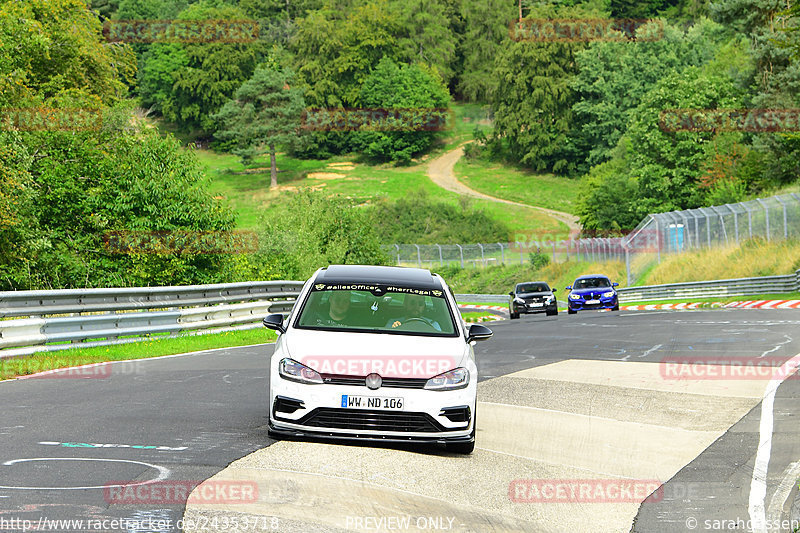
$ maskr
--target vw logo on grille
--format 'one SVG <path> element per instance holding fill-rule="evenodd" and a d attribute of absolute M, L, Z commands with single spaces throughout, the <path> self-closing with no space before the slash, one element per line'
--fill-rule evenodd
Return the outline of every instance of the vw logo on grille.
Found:
<path fill-rule="evenodd" d="M 382 378 L 376 373 L 372 373 L 366 376 L 365 382 L 367 387 L 371 390 L 376 390 L 380 388 L 382 384 Z"/>

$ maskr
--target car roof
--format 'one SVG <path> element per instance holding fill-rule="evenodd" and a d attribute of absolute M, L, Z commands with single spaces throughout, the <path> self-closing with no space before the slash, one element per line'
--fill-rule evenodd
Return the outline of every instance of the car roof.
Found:
<path fill-rule="evenodd" d="M 424 289 L 441 289 L 442 285 L 438 277 L 426 269 L 387 266 L 353 265 L 332 265 L 320 270 L 316 277 L 314 282 L 322 282 L 330 284 L 345 283 L 366 283 L 387 284 Z"/>
<path fill-rule="evenodd" d="M 526 282 L 521 282 L 516 284 L 516 286 L 524 285 L 529 284 L 540 284 L 549 285 L 547 282 L 543 281 L 530 281 Z"/>
<path fill-rule="evenodd" d="M 609 279 L 608 276 L 601 274 L 591 274 L 589 275 L 583 275 L 576 278 L 576 281 L 582 279 L 600 278 Z"/>

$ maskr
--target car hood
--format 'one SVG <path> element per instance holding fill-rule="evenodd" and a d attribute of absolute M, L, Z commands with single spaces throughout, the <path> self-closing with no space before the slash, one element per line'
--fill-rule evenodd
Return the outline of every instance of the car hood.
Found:
<path fill-rule="evenodd" d="M 407 378 L 429 378 L 440 373 L 466 364 L 469 353 L 468 346 L 462 337 L 428 337 L 405 335 L 305 330 L 293 330 L 283 338 L 286 355 L 324 374 L 351 375 L 362 376 L 374 371 L 384 377 Z"/>
<path fill-rule="evenodd" d="M 613 287 L 605 287 L 601 288 L 597 288 L 575 289 L 570 292 L 576 294 L 583 296 L 595 294 L 599 296 L 600 295 L 607 292 L 612 291 L 616 292 Z"/>
<path fill-rule="evenodd" d="M 522 293 L 516 294 L 516 297 L 524 298 L 535 297 L 546 297 L 551 295 L 552 294 L 551 290 L 546 292 L 542 292 Z"/>

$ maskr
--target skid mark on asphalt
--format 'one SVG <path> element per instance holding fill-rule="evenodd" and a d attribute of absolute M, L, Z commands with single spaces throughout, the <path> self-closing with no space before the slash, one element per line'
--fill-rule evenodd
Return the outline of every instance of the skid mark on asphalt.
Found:
<path fill-rule="evenodd" d="M 210 518 L 228 513 L 274 517 L 281 521 L 281 531 L 359 531 L 355 518 L 411 520 L 405 531 L 431 530 L 414 524 L 419 517 L 454 518 L 449 532 L 518 531 L 568 532 L 585 531 L 588 523 L 593 531 L 629 531 L 642 500 L 610 503 L 516 503 L 510 493 L 514 480 L 650 480 L 666 481 L 703 451 L 756 404 L 764 393 L 762 381 L 666 380 L 657 363 L 608 361 L 568 360 L 507 375 L 479 383 L 477 449 L 471 456 L 452 455 L 434 448 L 395 448 L 282 441 L 234 462 L 213 479 L 253 479 L 259 484 L 259 502 L 240 506 L 187 505 L 186 519 Z M 377 527 L 372 531 L 390 531 L 390 527 Z"/>

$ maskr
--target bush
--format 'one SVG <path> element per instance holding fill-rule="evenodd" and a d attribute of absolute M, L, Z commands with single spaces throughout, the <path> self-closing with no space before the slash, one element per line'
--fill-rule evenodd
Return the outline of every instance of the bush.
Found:
<path fill-rule="evenodd" d="M 419 190 L 394 202 L 384 201 L 371 208 L 371 212 L 376 231 L 385 244 L 402 244 L 406 243 L 427 244 L 505 242 L 509 240 L 510 230 L 506 225 L 493 219 L 482 211 L 472 208 L 468 200 L 464 199 L 459 206 L 432 200 L 424 189 Z"/>
<path fill-rule="evenodd" d="M 547 254 L 539 252 L 531 252 L 529 255 L 529 261 L 531 265 L 534 269 L 539 269 L 544 267 L 550 264 L 550 258 Z"/>

